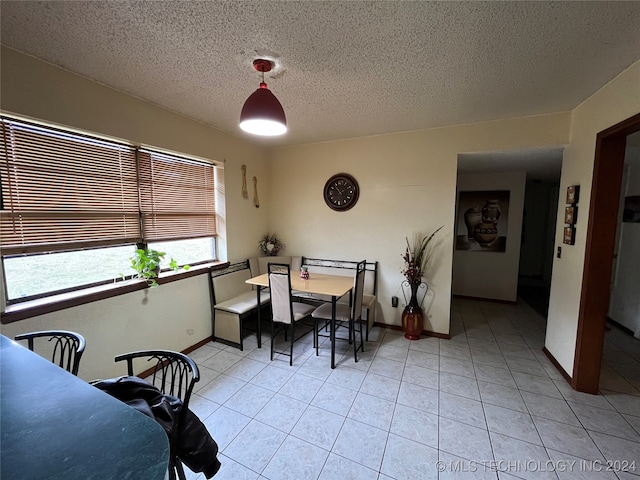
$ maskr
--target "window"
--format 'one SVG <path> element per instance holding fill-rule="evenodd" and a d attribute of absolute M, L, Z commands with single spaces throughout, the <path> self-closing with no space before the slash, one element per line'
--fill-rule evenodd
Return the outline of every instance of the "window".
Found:
<path fill-rule="evenodd" d="M 0 234 L 6 294 L 9 303 L 98 283 L 105 283 L 131 273 L 129 260 L 138 243 L 167 252 L 167 261 L 172 257 L 182 264 L 216 260 L 216 168 L 210 163 L 185 157 L 13 119 L 1 117 L 0 170 L 1 177 Z"/>

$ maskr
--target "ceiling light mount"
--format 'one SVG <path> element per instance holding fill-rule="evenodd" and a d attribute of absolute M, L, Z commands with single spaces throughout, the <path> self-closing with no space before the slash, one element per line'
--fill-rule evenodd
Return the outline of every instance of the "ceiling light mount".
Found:
<path fill-rule="evenodd" d="M 287 130 L 286 117 L 282 106 L 278 100 L 268 88 L 264 80 L 264 74 L 272 70 L 273 64 L 270 60 L 264 59 L 255 59 L 253 62 L 254 69 L 262 74 L 262 81 L 256 91 L 246 100 L 241 112 L 240 121 L 240 128 L 245 131 L 256 135 L 269 136 L 275 136 L 284 134 Z"/>

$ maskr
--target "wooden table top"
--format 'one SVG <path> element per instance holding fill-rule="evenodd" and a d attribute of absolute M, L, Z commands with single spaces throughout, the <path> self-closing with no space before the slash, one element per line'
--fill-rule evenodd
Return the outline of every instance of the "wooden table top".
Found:
<path fill-rule="evenodd" d="M 339 297 L 344 295 L 352 289 L 354 285 L 354 276 L 333 275 L 316 273 L 310 273 L 310 278 L 305 280 L 300 278 L 300 271 L 291 270 L 291 286 L 292 290 L 309 293 L 333 296 Z M 246 280 L 246 283 L 263 287 L 269 287 L 268 276 L 266 273 L 259 276 Z"/>

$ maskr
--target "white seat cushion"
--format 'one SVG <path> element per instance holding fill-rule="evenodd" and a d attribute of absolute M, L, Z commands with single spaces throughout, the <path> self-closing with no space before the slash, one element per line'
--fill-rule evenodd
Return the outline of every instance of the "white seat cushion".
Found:
<path fill-rule="evenodd" d="M 325 303 L 314 310 L 312 314 L 313 318 L 318 318 L 322 319 L 331 320 L 332 316 L 332 307 L 331 303 Z M 349 321 L 351 317 L 351 309 L 348 304 L 336 303 L 336 320 L 341 321 Z"/>
<path fill-rule="evenodd" d="M 315 307 L 311 305 L 299 302 L 292 302 L 294 320 L 297 321 L 309 315 L 314 311 Z"/>
<path fill-rule="evenodd" d="M 215 309 L 222 310 L 238 314 L 243 314 L 257 307 L 257 295 L 255 291 L 248 290 L 230 299 L 215 305 Z M 270 300 L 270 297 L 268 293 L 261 292 L 261 305 L 267 304 Z"/>

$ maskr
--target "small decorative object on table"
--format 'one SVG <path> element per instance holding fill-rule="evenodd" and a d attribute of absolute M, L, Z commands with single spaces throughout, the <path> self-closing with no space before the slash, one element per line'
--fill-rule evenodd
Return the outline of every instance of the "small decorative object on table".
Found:
<path fill-rule="evenodd" d="M 309 278 L 309 274 L 308 267 L 304 266 L 301 267 L 300 278 L 304 280 L 308 280 Z"/>
<path fill-rule="evenodd" d="M 429 235 L 414 235 L 413 245 L 406 238 L 407 244 L 406 250 L 402 257 L 406 263 L 402 271 L 406 279 L 402 284 L 402 288 L 410 288 L 410 298 L 407 303 L 407 297 L 403 289 L 403 293 L 406 304 L 402 314 L 402 323 L 405 334 L 405 338 L 412 340 L 418 340 L 423 330 L 424 324 L 424 317 L 422 309 L 422 304 L 427 293 L 428 286 L 422 279 L 425 273 L 432 251 L 429 244 L 436 234 L 436 233 L 444 227 L 442 226 Z M 421 299 L 418 300 L 418 289 L 425 289 Z"/>
<path fill-rule="evenodd" d="M 264 255 L 269 256 L 277 256 L 281 250 L 285 249 L 285 244 L 279 239 L 276 233 L 271 234 L 267 233 L 262 238 L 259 243 L 259 249 Z"/>

